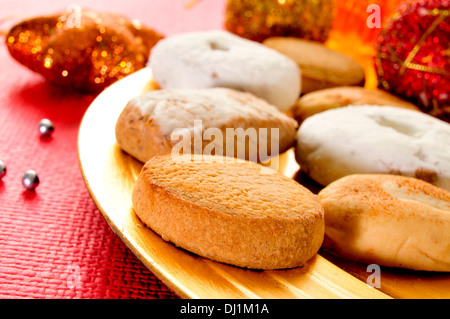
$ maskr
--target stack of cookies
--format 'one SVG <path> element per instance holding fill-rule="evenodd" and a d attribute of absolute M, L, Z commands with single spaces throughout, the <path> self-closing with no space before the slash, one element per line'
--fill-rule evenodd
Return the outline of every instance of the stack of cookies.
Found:
<path fill-rule="evenodd" d="M 151 50 L 149 65 L 159 89 L 135 97 L 126 105 L 116 124 L 117 142 L 123 150 L 145 164 L 136 182 L 132 198 L 135 211 L 142 221 L 165 240 L 196 254 L 220 262 L 251 269 L 282 269 L 302 266 L 323 247 L 352 260 L 389 266 L 431 271 L 450 271 L 450 125 L 419 111 L 417 107 L 385 92 L 364 89 L 365 71 L 352 59 L 317 43 L 293 38 L 270 38 L 259 44 L 221 30 L 181 34 L 163 39 Z M 295 149 L 295 157 L 303 172 L 321 186 L 317 195 L 293 179 L 263 165 L 290 149 Z"/>

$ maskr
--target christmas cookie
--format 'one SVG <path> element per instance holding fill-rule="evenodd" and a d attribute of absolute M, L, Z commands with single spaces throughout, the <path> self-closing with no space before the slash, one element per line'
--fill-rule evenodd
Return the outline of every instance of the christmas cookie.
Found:
<path fill-rule="evenodd" d="M 450 124 L 420 112 L 395 107 L 383 106 L 370 106 L 351 106 L 328 110 L 307 118 L 301 125 L 297 134 L 296 158 L 304 172 L 317 182 L 324 186 L 344 176 L 359 173 L 383 173 L 409 176 L 424 180 L 446 190 L 450 190 L 450 150 L 449 146 L 450 136 Z"/>
<path fill-rule="evenodd" d="M 404 176 L 363 174 L 347 176 L 329 185 L 318 194 L 324 207 L 326 225 L 324 242 L 323 247 L 349 259 L 379 265 L 429 271 L 450 271 L 450 196 L 449 192 L 417 179 Z"/>
<path fill-rule="evenodd" d="M 410 109 L 418 111 L 418 107 L 411 103 L 401 99 L 393 95 L 381 90 L 370 90 L 356 86 L 347 86 L 343 87 L 338 87 L 320 90 L 303 95 L 292 110 L 294 118 L 300 123 L 308 117 L 329 109 L 352 105 L 386 105 Z"/>
<path fill-rule="evenodd" d="M 302 87 L 302 94 L 321 89 L 339 86 L 363 86 L 365 82 L 365 73 L 363 68 L 355 61 L 350 57 L 333 50 L 320 43 L 292 37 L 272 37 L 265 40 L 263 43 L 266 47 L 272 48 L 289 57 L 295 61 L 301 69 Z"/>
<path fill-rule="evenodd" d="M 155 81 L 164 89 L 193 89 L 217 87 L 225 87 L 250 92 L 282 110 L 286 110 L 293 106 L 299 97 L 301 88 L 300 71 L 296 63 L 287 57 L 259 43 L 242 38 L 225 31 L 208 31 L 182 34 L 169 37 L 159 42 L 151 51 L 149 65 L 152 70 Z"/>
<path fill-rule="evenodd" d="M 123 110 L 116 124 L 116 138 L 119 145 L 122 149 L 144 163 L 154 156 L 174 153 L 199 153 L 220 154 L 248 159 L 257 162 L 262 162 L 285 151 L 294 145 L 297 126 L 297 122 L 283 113 L 273 106 L 249 93 L 224 88 L 202 89 L 156 90 L 141 95 L 131 100 Z"/>
<path fill-rule="evenodd" d="M 324 222 L 323 209 L 317 196 L 292 179 L 274 171 L 268 174 L 263 173 L 261 169 L 272 170 L 255 163 L 238 160 L 231 162 L 219 156 L 204 156 L 200 159 L 188 155 L 178 157 L 158 156 L 153 158 L 145 164 L 133 189 L 132 201 L 135 212 L 145 224 L 167 241 L 196 254 L 220 262 L 252 269 L 280 269 L 297 267 L 303 265 L 316 254 L 322 244 L 324 233 Z"/>

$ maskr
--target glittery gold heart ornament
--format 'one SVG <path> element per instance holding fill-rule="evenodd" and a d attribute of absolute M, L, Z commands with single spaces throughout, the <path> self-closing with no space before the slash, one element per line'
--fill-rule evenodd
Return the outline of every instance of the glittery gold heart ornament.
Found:
<path fill-rule="evenodd" d="M 148 59 L 150 50 L 163 36 L 154 30 L 120 15 L 82 9 L 78 7 L 72 8 L 56 14 L 28 19 L 17 24 L 10 29 L 6 37 L 6 43 L 11 56 L 26 67 L 44 76 L 46 80 L 58 86 L 67 87 L 90 92 L 99 92 L 114 82 L 144 67 Z"/>

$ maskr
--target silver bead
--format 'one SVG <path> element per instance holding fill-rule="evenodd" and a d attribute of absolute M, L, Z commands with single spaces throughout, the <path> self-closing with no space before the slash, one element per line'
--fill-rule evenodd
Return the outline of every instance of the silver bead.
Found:
<path fill-rule="evenodd" d="M 22 183 L 25 188 L 26 189 L 30 191 L 34 191 L 39 184 L 39 181 L 40 183 L 37 173 L 33 170 L 29 170 L 27 171 L 26 171 L 22 178 Z"/>
<path fill-rule="evenodd" d="M 39 131 L 41 136 L 45 137 L 49 136 L 53 133 L 54 129 L 54 125 L 53 124 L 50 120 L 46 119 L 42 119 L 39 124 Z"/>
<path fill-rule="evenodd" d="M 0 179 L 4 177 L 5 176 L 7 171 L 6 166 L 3 161 L 0 160 Z"/>

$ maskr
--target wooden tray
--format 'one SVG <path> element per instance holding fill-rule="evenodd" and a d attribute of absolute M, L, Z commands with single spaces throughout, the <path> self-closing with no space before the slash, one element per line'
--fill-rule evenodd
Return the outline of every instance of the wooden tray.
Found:
<path fill-rule="evenodd" d="M 121 151 L 116 143 L 114 130 L 116 121 L 120 113 L 130 99 L 147 90 L 155 89 L 150 68 L 145 68 L 112 85 L 99 95 L 86 112 L 80 127 L 78 145 L 80 167 L 90 194 L 107 222 L 114 231 L 143 263 L 182 298 L 284 298 L 365 298 L 449 298 L 450 277 L 445 274 L 416 273 L 407 271 L 383 269 L 381 275 L 381 289 L 375 289 L 366 284 L 367 278 L 371 273 L 366 272 L 367 265 L 353 263 L 341 260 L 324 252 L 318 254 L 303 267 L 289 270 L 257 271 L 243 269 L 215 262 L 192 254 L 166 242 L 142 223 L 134 212 L 131 202 L 131 194 L 134 183 L 143 164 Z M 292 150 L 281 156 L 280 167 L 283 173 L 303 183 L 306 178 L 297 172 L 299 168 L 295 162 Z"/>

